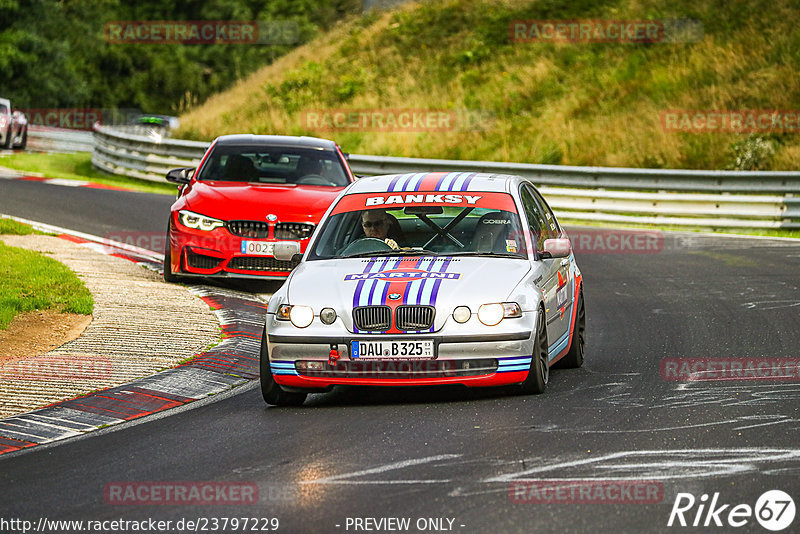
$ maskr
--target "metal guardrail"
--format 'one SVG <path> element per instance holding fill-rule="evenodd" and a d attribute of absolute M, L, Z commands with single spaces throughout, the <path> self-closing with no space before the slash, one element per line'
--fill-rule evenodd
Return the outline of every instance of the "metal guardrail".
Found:
<path fill-rule="evenodd" d="M 590 167 L 389 157 L 365 155 L 350 155 L 349 160 L 354 173 L 362 175 L 388 174 L 412 172 L 463 171 L 516 174 L 532 178 L 560 218 L 609 222 L 707 227 L 800 228 L 800 172 L 724 171 Z M 92 163 L 106 172 L 154 181 L 163 181 L 167 170 L 198 165 L 209 143 L 163 138 L 155 132 L 145 135 L 120 128 L 102 127 L 96 129 Z"/>
<path fill-rule="evenodd" d="M 49 152 L 71 153 L 74 152 L 87 152 L 92 151 L 94 144 L 93 132 L 77 130 L 47 127 L 29 124 L 28 129 L 28 134 L 27 149 Z"/>

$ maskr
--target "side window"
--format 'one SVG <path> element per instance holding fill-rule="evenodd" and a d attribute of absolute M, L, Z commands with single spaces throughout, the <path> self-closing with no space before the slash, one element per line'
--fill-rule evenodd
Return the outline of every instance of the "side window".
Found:
<path fill-rule="evenodd" d="M 560 228 L 554 214 L 549 206 L 538 191 L 534 189 L 532 189 L 534 195 L 539 205 L 541 206 L 546 219 L 549 236 L 549 238 L 558 238 L 561 232 Z"/>
<path fill-rule="evenodd" d="M 549 230 L 544 218 L 541 208 L 528 187 L 523 185 L 521 189 L 521 199 L 526 215 L 536 250 L 542 250 L 544 240 L 549 237 Z"/>

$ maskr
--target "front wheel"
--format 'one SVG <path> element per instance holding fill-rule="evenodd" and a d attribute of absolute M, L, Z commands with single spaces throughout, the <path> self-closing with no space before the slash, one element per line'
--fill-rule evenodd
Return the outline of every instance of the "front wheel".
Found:
<path fill-rule="evenodd" d="M 0 148 L 7 149 L 11 147 L 12 139 L 12 130 L 9 126 L 9 128 L 6 133 L 6 136 L 4 142 L 0 147 Z"/>
<path fill-rule="evenodd" d="M 18 149 L 22 150 L 26 149 L 27 143 L 27 129 L 23 132 L 22 136 L 21 141 L 17 146 Z"/>
<path fill-rule="evenodd" d="M 308 395 L 306 393 L 288 392 L 282 389 L 280 385 L 276 383 L 271 371 L 267 342 L 267 334 L 265 328 L 262 337 L 260 355 L 260 380 L 262 395 L 264 400 L 267 404 L 279 406 L 297 406 L 302 405 Z"/>
<path fill-rule="evenodd" d="M 167 228 L 165 251 L 163 265 L 163 275 L 165 282 L 170 283 L 177 283 L 181 282 L 181 278 L 173 273 L 171 269 L 171 249 L 169 225 L 168 223 L 168 230 Z"/>
<path fill-rule="evenodd" d="M 540 394 L 545 391 L 549 378 L 549 362 L 548 343 L 546 327 L 546 321 L 544 311 L 540 310 L 537 320 L 536 331 L 536 336 L 534 344 L 529 372 L 526 380 L 521 384 L 521 394 Z"/>

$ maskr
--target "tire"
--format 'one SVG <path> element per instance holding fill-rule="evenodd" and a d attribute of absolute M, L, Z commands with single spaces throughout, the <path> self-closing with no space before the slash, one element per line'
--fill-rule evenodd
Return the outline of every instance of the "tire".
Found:
<path fill-rule="evenodd" d="M 585 311 L 582 290 L 579 294 L 576 306 L 576 314 L 572 341 L 569 349 L 566 355 L 558 362 L 560 367 L 567 368 L 577 368 L 581 367 L 584 361 L 585 337 Z"/>
<path fill-rule="evenodd" d="M 544 311 L 540 309 L 536 327 L 537 331 L 536 339 L 533 347 L 532 358 L 528 375 L 525 381 L 521 384 L 520 391 L 523 394 L 540 394 L 545 392 L 549 377 L 549 365 L 548 344 L 546 326 L 546 320 Z"/>
<path fill-rule="evenodd" d="M 182 281 L 181 277 L 174 274 L 171 270 L 171 247 L 170 240 L 169 225 L 168 225 L 166 242 L 163 266 L 163 275 L 165 282 L 170 283 L 179 283 Z"/>
<path fill-rule="evenodd" d="M 263 331 L 262 337 L 260 355 L 260 380 L 262 395 L 265 402 L 270 405 L 281 406 L 299 406 L 303 404 L 307 396 L 307 393 L 292 392 L 288 392 L 282 389 L 280 385 L 276 383 L 271 371 L 267 343 L 266 330 Z"/>
<path fill-rule="evenodd" d="M 26 149 L 27 143 L 27 128 L 26 128 L 22 135 L 22 139 L 21 143 L 16 147 L 21 150 L 22 150 Z"/>
<path fill-rule="evenodd" d="M 0 148 L 4 149 L 8 149 L 11 147 L 12 139 L 12 131 L 10 126 L 6 133 L 6 136 L 4 142 L 0 147 Z"/>

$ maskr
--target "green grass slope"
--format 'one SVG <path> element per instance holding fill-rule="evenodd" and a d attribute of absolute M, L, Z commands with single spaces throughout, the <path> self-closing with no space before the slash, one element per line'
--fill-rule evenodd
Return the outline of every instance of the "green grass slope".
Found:
<path fill-rule="evenodd" d="M 220 134 L 245 132 L 319 136 L 337 140 L 346 151 L 367 154 L 561 164 L 677 168 L 794 170 L 800 167 L 800 145 L 797 132 L 738 133 L 666 131 L 660 121 L 665 110 L 797 110 L 800 106 L 800 87 L 795 78 L 800 66 L 800 12 L 790 0 L 679 0 L 667 3 L 650 0 L 540 0 L 536 1 L 435 0 L 383 13 L 370 13 L 342 24 L 181 117 L 183 137 L 208 140 Z M 509 38 L 509 22 L 522 19 L 569 20 L 601 19 L 630 20 L 678 18 L 700 20 L 705 34 L 700 41 L 669 43 L 516 43 Z M 305 112 L 333 109 L 450 109 L 458 119 L 457 127 L 443 131 L 360 131 L 311 128 Z"/>

